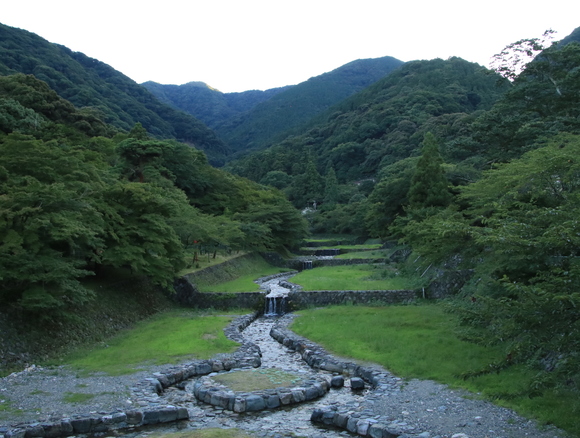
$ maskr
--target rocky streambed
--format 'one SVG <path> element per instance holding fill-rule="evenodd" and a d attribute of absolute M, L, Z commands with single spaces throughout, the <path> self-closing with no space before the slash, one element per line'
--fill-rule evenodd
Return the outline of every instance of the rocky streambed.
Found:
<path fill-rule="evenodd" d="M 294 315 L 273 318 L 259 318 L 239 332 L 245 344 L 254 346 L 243 351 L 242 356 L 250 360 L 253 348 L 259 348 L 261 367 L 278 369 L 307 377 L 314 374 L 330 383 L 333 377 L 345 376 L 345 386 L 332 388 L 322 397 L 289 405 L 252 411 L 237 412 L 202 402 L 195 397 L 193 390 L 197 377 L 165 386 L 161 392 L 150 389 L 175 373 L 175 367 L 157 369 L 155 374 L 145 371 L 140 374 L 121 377 L 97 376 L 84 377 L 76 375 L 65 367 L 49 370 L 34 368 L 0 380 L 0 396 L 11 400 L 12 406 L 23 410 L 16 419 L 0 415 L 0 434 L 7 438 L 46 437 L 57 436 L 53 425 L 77 418 L 98 418 L 107 434 L 125 435 L 129 438 L 159 432 L 206 428 L 238 428 L 260 437 L 335 437 L 350 436 L 440 438 L 556 438 L 564 435 L 554 428 L 542 428 L 508 410 L 430 381 L 405 381 L 376 366 L 362 366 L 330 355 L 318 346 L 292 333 L 287 328 Z M 162 424 L 115 429 L 115 419 L 127 422 L 126 412 L 158 412 L 164 412 L 177 418 L 178 412 L 187 412 L 187 418 Z M 63 403 L 63 393 L 82 391 L 96 395 L 89 402 L 75 404 Z M 365 388 L 353 392 L 349 375 L 364 378 Z M 219 369 L 228 359 L 222 358 L 205 364 Z M 33 429 L 22 426 L 23 420 Z M 214 374 L 227 372 L 222 368 Z"/>

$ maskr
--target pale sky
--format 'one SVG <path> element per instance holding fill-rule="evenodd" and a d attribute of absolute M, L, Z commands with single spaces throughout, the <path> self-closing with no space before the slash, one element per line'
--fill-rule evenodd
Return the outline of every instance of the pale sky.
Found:
<path fill-rule="evenodd" d="M 108 0 L 1 0 L 0 23 L 30 31 L 48 40 L 102 61 L 139 83 L 150 80 L 164 84 L 181 84 L 193 81 L 202 81 L 223 92 L 261 90 L 299 83 L 357 59 L 391 56 L 406 61 L 456 56 L 488 67 L 491 57 L 507 45 L 520 39 L 538 37 L 549 27 L 558 32 L 555 39 L 562 39 L 580 25 L 580 2 L 576 0 L 537 1 L 533 0 L 395 0 L 166 0 L 162 1 Z"/>

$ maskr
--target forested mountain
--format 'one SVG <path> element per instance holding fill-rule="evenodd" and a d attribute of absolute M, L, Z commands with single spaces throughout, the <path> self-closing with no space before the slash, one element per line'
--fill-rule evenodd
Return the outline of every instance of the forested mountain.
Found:
<path fill-rule="evenodd" d="M 275 138 L 280 138 L 285 132 L 306 122 L 317 114 L 382 78 L 403 63 L 391 57 L 356 60 L 327 73 L 317 76 L 297 85 L 269 90 L 263 92 L 254 90 L 241 93 L 227 93 L 223 94 L 209 88 L 202 83 L 194 83 L 177 86 L 148 83 L 142 84 L 159 98 L 164 100 L 204 121 L 215 130 L 234 152 L 258 148 L 270 145 Z"/>
<path fill-rule="evenodd" d="M 356 186 L 344 184 L 363 179 L 376 180 L 388 165 L 412 167 L 413 158 L 418 155 L 424 133 L 431 131 L 442 140 L 450 142 L 444 155 L 455 162 L 476 158 L 469 145 L 460 141 L 468 133 L 476 114 L 491 108 L 493 104 L 507 89 L 507 83 L 498 84 L 500 77 L 477 65 L 458 58 L 448 60 L 415 61 L 407 63 L 371 86 L 334 106 L 317 119 L 318 123 L 301 135 L 291 137 L 268 149 L 255 153 L 229 164 L 227 168 L 238 174 L 284 189 L 296 206 L 302 208 L 315 199 L 320 205 L 326 197 L 322 176 L 332 170 L 341 186 L 340 202 L 345 203 L 358 192 Z M 372 183 L 367 182 L 363 186 L 367 196 Z M 357 221 L 360 227 L 364 221 Z"/>
<path fill-rule="evenodd" d="M 404 63 L 391 57 L 359 60 L 354 61 L 327 73 L 311 78 L 276 95 L 272 98 L 258 105 L 249 112 L 216 128 L 216 131 L 234 151 L 243 151 L 270 145 L 276 138 L 280 138 L 285 131 L 299 126 L 334 104 L 359 91 L 388 74 Z"/>
<path fill-rule="evenodd" d="M 174 138 L 195 146 L 205 151 L 211 157 L 220 162 L 226 152 L 226 146 L 204 124 L 190 115 L 162 103 L 143 87 L 106 64 L 60 45 L 51 43 L 32 33 L 0 24 L 0 74 L 7 75 L 18 73 L 32 75 L 45 82 L 62 97 L 86 112 L 92 112 L 107 123 L 125 131 L 130 130 L 137 122 L 141 123 L 150 134 L 158 138 Z"/>
<path fill-rule="evenodd" d="M 163 85 L 151 81 L 141 84 L 161 101 L 190 114 L 202 121 L 209 127 L 213 129 L 227 121 L 253 109 L 256 105 L 291 87 L 291 86 L 276 88 L 263 91 L 257 90 L 251 90 L 242 92 L 224 93 L 212 88 L 203 82 L 191 82 L 181 85 Z"/>

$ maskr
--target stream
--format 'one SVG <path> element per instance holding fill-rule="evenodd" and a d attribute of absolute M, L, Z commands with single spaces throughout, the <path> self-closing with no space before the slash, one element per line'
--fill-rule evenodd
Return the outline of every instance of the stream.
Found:
<path fill-rule="evenodd" d="M 144 428 L 137 432 L 125 433 L 118 436 L 130 438 L 146 437 L 152 434 L 210 428 L 237 428 L 247 431 L 251 436 L 276 438 L 280 437 L 344 437 L 353 435 L 344 430 L 322 428 L 310 422 L 310 417 L 315 408 L 337 404 L 358 407 L 363 400 L 365 393 L 353 393 L 348 386 L 349 381 L 345 378 L 345 387 L 338 389 L 331 388 L 327 395 L 317 400 L 296 404 L 281 408 L 256 412 L 235 413 L 197 401 L 190 391 L 195 379 L 191 379 L 186 386 L 186 391 L 170 388 L 167 397 L 174 400 L 187 407 L 190 413 L 190 420 L 175 424 Z M 324 376 L 330 381 L 332 374 L 324 371 L 313 370 L 303 362 L 299 354 L 291 351 L 270 337 L 269 333 L 274 324 L 281 318 L 291 318 L 289 315 L 280 317 L 263 317 L 256 320 L 242 332 L 245 339 L 258 345 L 262 352 L 262 368 L 274 368 L 298 374 L 310 375 L 315 374 Z"/>

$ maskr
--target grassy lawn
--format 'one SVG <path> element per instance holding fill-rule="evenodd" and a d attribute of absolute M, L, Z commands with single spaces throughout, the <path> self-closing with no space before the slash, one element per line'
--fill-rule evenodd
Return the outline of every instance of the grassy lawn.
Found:
<path fill-rule="evenodd" d="M 292 283 L 301 285 L 306 290 L 390 290 L 413 289 L 418 287 L 417 279 L 411 279 L 389 273 L 384 266 L 362 265 L 355 265 L 352 266 L 320 267 L 302 271 L 291 279 Z"/>
<path fill-rule="evenodd" d="M 92 349 L 78 351 L 64 358 L 61 363 L 69 364 L 85 372 L 105 372 L 112 375 L 120 375 L 138 371 L 140 366 L 145 365 L 172 363 L 190 359 L 207 359 L 218 353 L 226 353 L 234 351 L 238 344 L 226 338 L 222 330 L 239 313 L 227 315 L 216 315 L 181 309 L 162 313 L 138 324 L 132 329 L 124 331 L 109 340 L 107 345 Z M 240 311 L 244 314 L 251 311 Z"/>
<path fill-rule="evenodd" d="M 280 268 L 268 266 L 249 274 L 243 275 L 236 279 L 216 284 L 198 284 L 199 292 L 259 292 L 259 285 L 253 281 L 256 279 L 270 275 L 276 274 L 281 272 Z"/>
<path fill-rule="evenodd" d="M 188 266 L 177 274 L 181 276 L 201 270 L 208 267 L 220 264 L 235 258 L 240 257 L 246 254 L 245 252 L 235 252 L 229 253 L 222 251 L 217 252 L 214 259 L 212 252 L 201 254 L 202 255 L 197 254 L 197 261 L 193 260 L 196 252 L 192 250 L 188 250 L 186 264 Z"/>
<path fill-rule="evenodd" d="M 292 327 L 295 332 L 320 344 L 336 354 L 380 364 L 401 377 L 410 378 L 430 379 L 453 386 L 466 389 L 529 417 L 533 417 L 544 423 L 553 424 L 572 433 L 580 434 L 580 400 L 577 393 L 567 390 L 551 390 L 531 399 L 529 395 L 529 386 L 537 372 L 522 366 L 513 366 L 499 373 L 492 373 L 473 378 L 462 378 L 466 373 L 482 370 L 506 355 L 500 347 L 485 347 L 463 341 L 455 334 L 456 323 L 454 317 L 444 312 L 441 305 L 429 305 L 374 307 L 340 306 L 300 311 L 301 317 L 296 319 Z"/>
<path fill-rule="evenodd" d="M 309 251 L 316 250 L 333 249 L 356 250 L 362 250 L 366 249 L 368 250 L 381 248 L 382 244 L 378 243 L 376 244 L 372 244 L 356 245 L 347 245 L 349 244 L 339 245 L 324 246 L 314 247 L 302 247 L 301 250 Z"/>
<path fill-rule="evenodd" d="M 262 368 L 256 369 L 238 371 L 226 373 L 221 373 L 213 377 L 213 380 L 226 386 L 233 391 L 243 392 L 247 392 L 291 386 L 295 385 L 302 380 L 301 376 L 277 369 L 271 368 Z"/>
<path fill-rule="evenodd" d="M 384 259 L 390 254 L 390 250 L 380 250 L 376 250 L 366 251 L 358 251 L 341 254 L 335 257 L 339 259 Z"/>
<path fill-rule="evenodd" d="M 223 267 L 219 275 L 196 275 L 193 280 L 201 292 L 255 292 L 259 291 L 259 286 L 253 281 L 259 278 L 289 270 L 270 265 L 261 257 L 257 255 L 249 259 L 241 259 L 235 264 Z"/>

